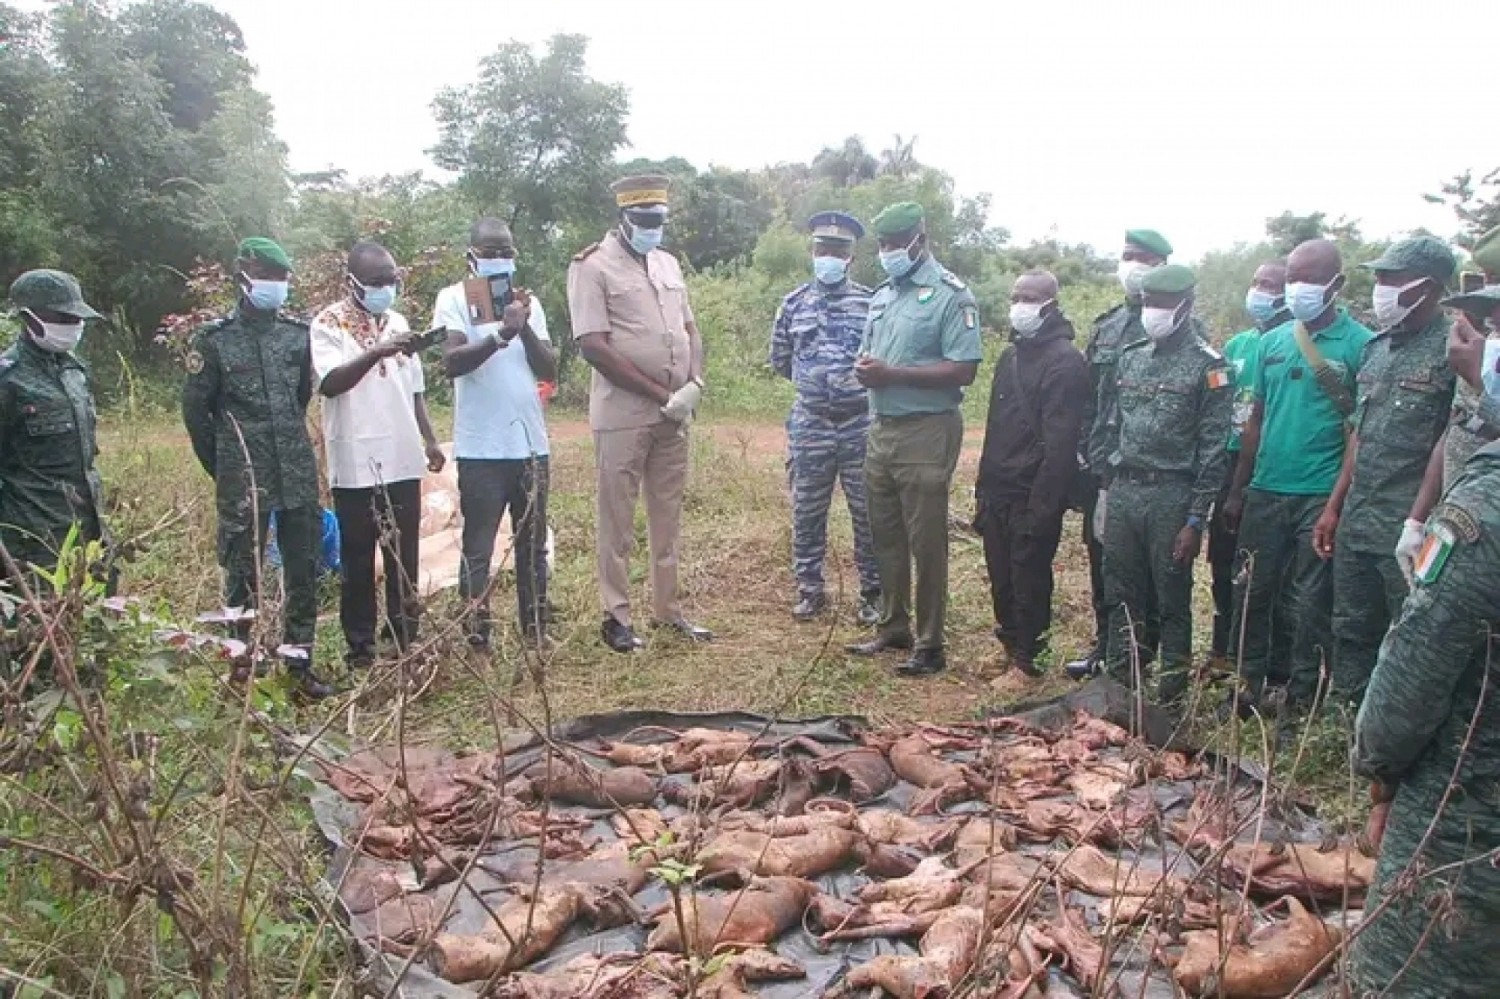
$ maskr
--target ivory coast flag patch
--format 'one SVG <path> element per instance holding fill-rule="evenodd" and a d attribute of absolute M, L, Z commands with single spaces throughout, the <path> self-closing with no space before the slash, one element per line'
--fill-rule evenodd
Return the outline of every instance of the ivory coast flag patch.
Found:
<path fill-rule="evenodd" d="M 1440 575 L 1452 551 L 1456 540 L 1453 532 L 1443 522 L 1429 521 L 1422 545 L 1414 562 L 1413 573 L 1414 579 L 1422 584 L 1429 585 L 1436 581 Z"/>
<path fill-rule="evenodd" d="M 1210 389 L 1216 389 L 1228 386 L 1231 382 L 1231 378 L 1227 368 L 1218 368 L 1209 371 L 1207 375 L 1207 384 Z"/>

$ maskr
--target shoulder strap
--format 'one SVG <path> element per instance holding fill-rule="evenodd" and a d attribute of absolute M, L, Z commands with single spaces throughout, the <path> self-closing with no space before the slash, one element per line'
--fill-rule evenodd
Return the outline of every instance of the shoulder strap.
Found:
<path fill-rule="evenodd" d="M 1297 320 L 1294 324 L 1294 336 L 1302 356 L 1311 369 L 1317 382 L 1342 417 L 1348 419 L 1355 412 L 1355 401 L 1337 372 L 1331 367 L 1318 349 L 1310 333 L 1303 322 Z"/>

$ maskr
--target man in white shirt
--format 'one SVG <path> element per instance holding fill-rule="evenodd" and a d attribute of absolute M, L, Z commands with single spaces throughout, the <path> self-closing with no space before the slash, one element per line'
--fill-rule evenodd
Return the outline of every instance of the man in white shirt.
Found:
<path fill-rule="evenodd" d="M 557 364 L 540 301 L 517 290 L 499 322 L 477 323 L 468 305 L 463 282 L 442 289 L 436 299 L 432 326 L 449 330 L 443 350 L 445 371 L 455 382 L 454 441 L 463 525 L 460 594 L 473 605 L 466 624 L 471 647 L 488 650 L 491 630 L 489 606 L 491 562 L 500 520 L 508 509 L 512 528 L 519 619 L 523 636 L 531 643 L 543 642 L 547 620 L 546 516 L 549 448 L 538 383 L 556 381 Z M 480 218 L 471 228 L 467 257 L 472 277 L 514 279 L 517 250 L 510 228 L 498 218 Z"/>
<path fill-rule="evenodd" d="M 377 244 L 363 241 L 352 248 L 347 259 L 347 297 L 321 311 L 311 326 L 312 363 L 321 394 L 327 470 L 339 524 L 344 580 L 341 593 L 341 621 L 351 667 L 369 667 L 375 660 L 377 615 L 374 567 L 375 546 L 379 545 L 385 569 L 386 633 L 399 651 L 415 640 L 420 606 L 417 589 L 422 479 L 427 471 L 439 471 L 444 462 L 424 405 L 425 382 L 416 343 L 403 316 L 392 309 L 400 288 L 399 270 L 389 251 Z"/>

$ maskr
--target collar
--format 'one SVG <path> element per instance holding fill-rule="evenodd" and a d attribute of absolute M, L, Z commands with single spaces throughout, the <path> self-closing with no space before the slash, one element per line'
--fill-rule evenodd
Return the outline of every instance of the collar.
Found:
<path fill-rule="evenodd" d="M 1267 323 L 1259 327 L 1260 333 L 1266 333 L 1291 321 L 1292 317 L 1289 309 L 1283 308 L 1273 315 Z M 1338 324 L 1338 319 L 1328 328 L 1331 329 Z"/>
<path fill-rule="evenodd" d="M 1152 347 L 1153 355 L 1158 356 L 1174 353 L 1179 350 L 1192 338 L 1194 331 L 1193 316 L 1189 315 L 1180 327 L 1167 337 L 1154 343 Z"/>
<path fill-rule="evenodd" d="M 37 343 L 28 331 L 23 328 L 16 340 L 16 344 L 20 351 L 38 363 L 62 366 L 81 365 L 72 351 L 62 352 L 55 352 L 46 350 Z"/>
<path fill-rule="evenodd" d="M 231 317 L 231 321 L 237 322 L 254 331 L 263 332 L 275 326 L 278 317 L 276 312 L 264 312 L 248 307 L 242 299 L 237 305 Z"/>
<path fill-rule="evenodd" d="M 930 251 L 924 251 L 924 255 L 908 273 L 901 278 L 895 279 L 894 284 L 903 288 L 909 286 L 925 287 L 934 286 L 941 280 L 942 270 L 932 255 Z"/>

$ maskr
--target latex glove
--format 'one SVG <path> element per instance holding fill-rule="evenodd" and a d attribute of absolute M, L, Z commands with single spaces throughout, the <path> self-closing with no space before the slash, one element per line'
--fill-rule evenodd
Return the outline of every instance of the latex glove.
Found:
<path fill-rule="evenodd" d="M 660 408 L 663 415 L 677 423 L 685 423 L 691 418 L 701 400 L 702 386 L 696 381 L 689 381 L 670 396 L 667 403 Z"/>
<path fill-rule="evenodd" d="M 1108 493 L 1106 489 L 1099 490 L 1092 521 L 1092 528 L 1095 539 L 1102 541 L 1105 529 L 1107 516 L 1107 505 Z"/>
<path fill-rule="evenodd" d="M 1410 587 L 1412 581 L 1415 561 L 1423 542 L 1425 528 L 1425 524 L 1412 518 L 1406 518 L 1403 529 L 1395 549 L 1395 557 Z"/>

